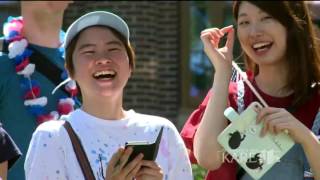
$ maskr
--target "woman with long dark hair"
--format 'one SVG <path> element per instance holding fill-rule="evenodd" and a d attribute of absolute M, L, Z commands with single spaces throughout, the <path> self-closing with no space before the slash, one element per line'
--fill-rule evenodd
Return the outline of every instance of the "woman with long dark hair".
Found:
<path fill-rule="evenodd" d="M 252 1 L 235 1 L 234 6 L 234 15 L 237 26 L 236 32 L 245 56 L 246 71 L 249 79 L 253 86 L 269 106 L 261 109 L 258 113 L 257 123 L 263 123 L 263 128 L 260 133 L 261 137 L 268 133 L 277 134 L 285 130 L 296 143 L 281 159 L 261 179 L 291 179 L 303 179 L 305 173 L 310 171 L 303 162 L 308 161 L 316 180 L 320 178 L 320 145 L 316 136 L 319 132 L 320 127 L 316 119 L 320 104 L 319 86 L 320 76 L 320 66 L 319 43 L 316 39 L 309 13 L 304 1 L 280 1 L 274 2 Z M 224 150 L 217 141 L 217 137 L 226 127 L 228 122 L 224 115 L 224 110 L 229 106 L 239 110 L 244 109 L 252 102 L 258 100 L 252 91 L 246 84 L 239 87 L 239 83 L 229 82 L 232 74 L 233 47 L 235 30 L 232 25 L 224 28 L 210 28 L 201 32 L 201 39 L 204 45 L 204 49 L 215 69 L 213 86 L 204 101 L 188 120 L 181 133 L 186 143 L 199 164 L 207 169 L 212 170 L 207 179 L 235 179 L 237 170 L 235 163 L 228 163 L 222 154 Z M 227 41 L 224 47 L 219 47 L 219 40 L 227 33 Z M 252 178 L 245 173 L 237 178 L 246 179 Z M 243 97 L 239 97 L 239 91 L 243 91 Z"/>

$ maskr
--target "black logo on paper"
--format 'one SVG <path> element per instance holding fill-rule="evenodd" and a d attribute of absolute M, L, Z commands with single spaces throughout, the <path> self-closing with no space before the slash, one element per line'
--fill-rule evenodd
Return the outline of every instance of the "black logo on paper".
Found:
<path fill-rule="evenodd" d="M 230 138 L 228 143 L 230 148 L 233 149 L 237 149 L 240 145 L 243 140 L 244 140 L 246 135 L 242 135 L 244 136 L 242 138 L 241 135 L 239 131 L 234 131 L 236 132 L 230 133 L 229 132 Z"/>
<path fill-rule="evenodd" d="M 246 163 L 246 166 L 251 169 L 255 169 L 259 168 L 261 171 L 263 163 L 260 156 L 259 157 L 260 153 L 256 153 L 254 157 L 248 159 Z"/>

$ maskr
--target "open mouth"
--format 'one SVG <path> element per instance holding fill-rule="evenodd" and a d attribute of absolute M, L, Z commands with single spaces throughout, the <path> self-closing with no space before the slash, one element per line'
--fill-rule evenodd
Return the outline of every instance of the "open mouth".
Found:
<path fill-rule="evenodd" d="M 107 80 L 115 78 L 117 73 L 114 71 L 110 70 L 106 70 L 104 71 L 100 71 L 93 74 L 93 76 L 95 79 L 102 80 Z"/>
<path fill-rule="evenodd" d="M 263 52 L 269 50 L 273 44 L 273 42 L 258 42 L 260 43 L 256 43 L 252 45 L 252 48 L 255 50 L 253 51 L 259 52 Z"/>

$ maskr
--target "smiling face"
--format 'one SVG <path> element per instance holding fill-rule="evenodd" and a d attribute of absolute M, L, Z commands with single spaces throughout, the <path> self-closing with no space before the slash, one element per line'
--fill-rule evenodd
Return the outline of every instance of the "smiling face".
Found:
<path fill-rule="evenodd" d="M 74 73 L 70 75 L 79 84 L 83 98 L 97 96 L 95 97 L 122 96 L 123 90 L 131 74 L 131 69 L 129 65 L 129 58 L 125 46 L 112 32 L 109 28 L 100 26 L 94 26 L 86 29 L 81 32 L 72 54 L 72 58 L 74 69 Z"/>
<path fill-rule="evenodd" d="M 277 20 L 270 15 L 260 9 L 256 6 L 248 2 L 242 2 L 239 8 L 237 24 L 238 28 L 237 33 L 239 40 L 243 50 L 254 63 L 261 65 L 268 65 L 277 63 L 285 59 L 286 47 L 287 31 L 285 27 Z"/>

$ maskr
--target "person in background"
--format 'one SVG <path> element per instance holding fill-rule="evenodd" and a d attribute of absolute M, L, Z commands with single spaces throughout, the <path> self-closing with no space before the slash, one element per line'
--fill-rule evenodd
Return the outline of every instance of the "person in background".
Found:
<path fill-rule="evenodd" d="M 0 179 L 5 180 L 7 179 L 7 172 L 21 155 L 21 153 L 19 149 L 10 136 L 2 127 L 1 122 L 0 125 Z"/>
<path fill-rule="evenodd" d="M 2 53 L 0 57 L 0 118 L 3 125 L 12 138 L 21 150 L 23 155 L 11 169 L 8 176 L 10 180 L 20 180 L 24 179 L 23 163 L 32 134 L 38 124 L 48 120 L 57 119 L 59 115 L 66 114 L 72 110 L 74 102 L 72 97 L 75 97 L 76 91 L 73 83 L 68 84 L 67 90 L 60 88 L 53 96 L 51 93 L 57 83 L 66 77 L 68 73 L 64 73 L 64 63 L 62 43 L 60 36 L 63 34 L 61 30 L 64 12 L 71 1 L 21 1 L 21 17 L 9 17 L 7 22 L 4 25 L 4 36 L 2 43 Z"/>
<path fill-rule="evenodd" d="M 233 11 L 237 26 L 236 33 L 245 56 L 245 62 L 248 79 L 269 106 L 261 109 L 258 113 L 257 122 L 264 125 L 259 135 L 263 136 L 267 133 L 277 134 L 285 130 L 296 143 L 279 161 L 260 179 L 265 180 L 300 180 L 309 176 L 313 172 L 314 179 L 320 179 L 320 144 L 316 136 L 319 132 L 319 115 L 320 97 L 319 93 L 320 69 L 319 41 L 316 37 L 308 9 L 304 1 L 281 1 L 274 3 L 259 1 L 235 1 Z M 223 155 L 224 151 L 217 141 L 217 137 L 227 126 L 228 122 L 224 115 L 224 111 L 229 105 L 241 113 L 252 101 L 259 101 L 249 87 L 241 81 L 231 82 L 233 54 L 233 45 L 235 37 L 235 31 L 233 25 L 221 28 L 211 28 L 201 31 L 201 39 L 204 45 L 204 49 L 215 69 L 213 86 L 200 106 L 193 113 L 185 124 L 181 133 L 195 161 L 210 171 L 206 179 L 240 179 L 244 180 L 252 179 L 249 175 L 238 167 L 235 161 L 230 162 Z M 219 40 L 227 33 L 227 41 L 224 47 L 219 47 Z"/>
<path fill-rule="evenodd" d="M 38 179 L 84 179 L 87 170 L 92 172 L 93 179 L 120 180 L 130 180 L 134 178 L 138 180 L 149 179 L 159 180 L 163 179 L 172 180 L 193 180 L 191 167 L 185 146 L 176 128 L 169 120 L 162 117 L 138 113 L 133 110 L 124 110 L 123 105 L 123 91 L 134 70 L 135 59 L 134 54 L 129 38 L 129 29 L 125 21 L 115 14 L 104 11 L 96 11 L 84 15 L 71 24 L 67 31 L 65 40 L 66 56 L 66 65 L 70 77 L 76 81 L 81 92 L 83 104 L 81 108 L 72 112 L 58 121 L 49 121 L 42 124 L 37 128 L 33 135 L 28 151 L 25 163 L 26 178 L 31 180 Z M 162 126 L 163 132 L 156 160 L 152 161 L 144 160 L 142 154 L 137 155 L 132 161 L 128 162 L 128 157 L 132 152 L 132 148 L 122 148 L 127 141 L 145 141 L 153 143 L 156 139 Z M 82 171 L 76 157 L 77 151 L 75 151 L 63 123 L 70 123 L 81 143 L 89 166 Z"/>

